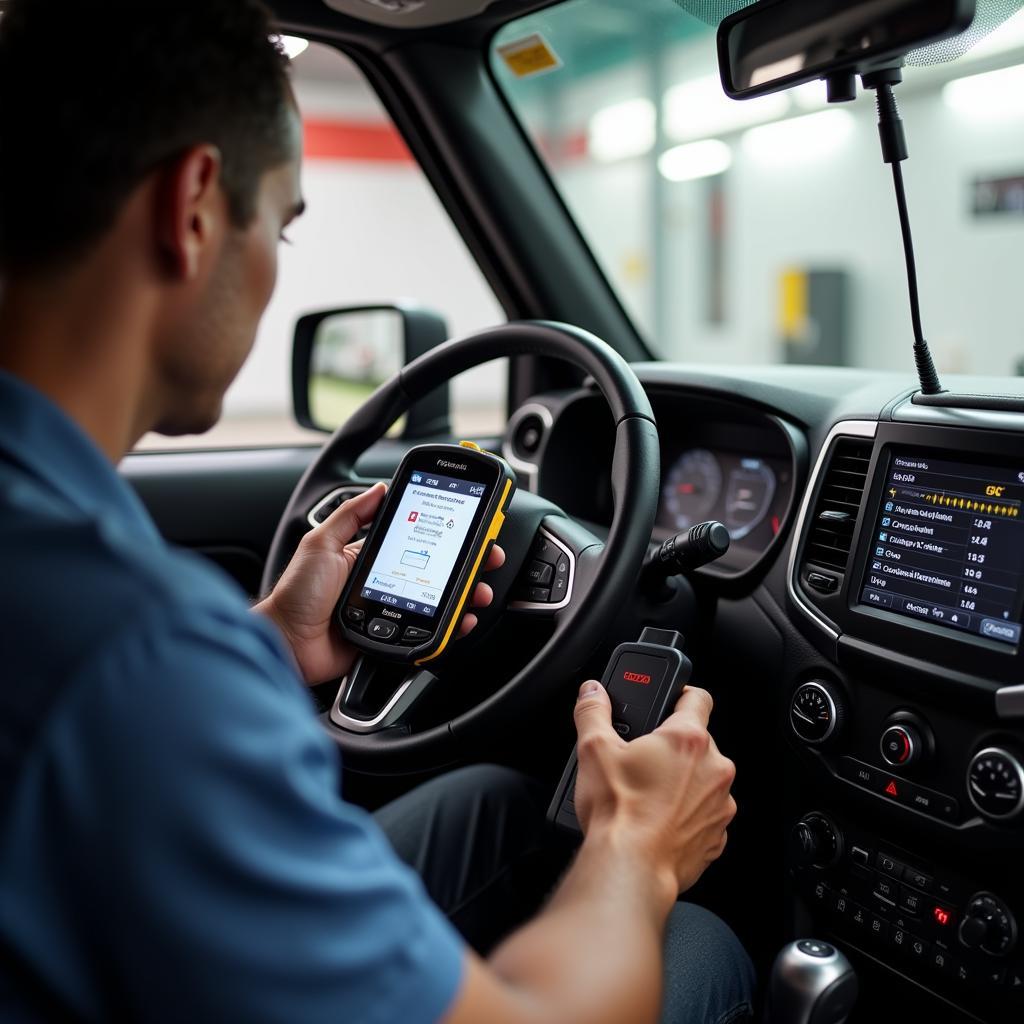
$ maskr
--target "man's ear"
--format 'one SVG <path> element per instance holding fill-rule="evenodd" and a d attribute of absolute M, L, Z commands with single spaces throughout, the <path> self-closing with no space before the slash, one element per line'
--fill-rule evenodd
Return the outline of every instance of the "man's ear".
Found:
<path fill-rule="evenodd" d="M 198 275 L 210 246 L 218 244 L 227 216 L 227 201 L 220 187 L 221 157 L 218 148 L 208 145 L 192 147 L 175 160 L 167 164 L 159 181 L 156 196 L 156 241 L 165 268 L 179 280 L 192 280 Z"/>

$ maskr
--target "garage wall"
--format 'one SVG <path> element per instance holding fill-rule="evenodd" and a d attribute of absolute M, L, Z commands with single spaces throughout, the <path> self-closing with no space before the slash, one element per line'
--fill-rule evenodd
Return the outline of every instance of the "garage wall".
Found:
<path fill-rule="evenodd" d="M 535 79 L 520 80 L 495 56 L 495 71 L 534 137 L 544 144 L 563 194 L 625 304 L 660 356 L 704 362 L 773 363 L 787 358 L 780 329 L 780 275 L 789 268 L 844 271 L 848 279 L 850 312 L 845 363 L 912 372 L 911 333 L 903 256 L 890 169 L 881 160 L 872 95 L 841 108 L 850 125 L 833 144 L 823 145 L 820 130 L 799 144 L 750 145 L 754 129 L 728 122 L 750 108 L 724 98 L 719 84 L 713 30 L 681 15 L 671 18 L 656 0 L 637 0 L 646 17 L 624 18 L 612 0 L 576 0 L 575 11 L 554 7 L 511 26 L 497 39 L 497 46 L 539 32 L 563 63 L 559 68 Z M 1013 373 L 1024 354 L 1024 214 L 976 217 L 971 210 L 975 177 L 1024 176 L 1024 100 L 1006 94 L 1003 102 L 958 113 L 944 98 L 944 86 L 955 79 L 1002 67 L 1015 68 L 1024 58 L 1024 12 L 1005 27 L 988 54 L 932 68 L 909 68 L 898 94 L 912 152 L 905 171 L 917 252 L 925 328 L 940 368 L 966 372 Z M 731 149 L 732 167 L 712 177 L 677 183 L 658 176 L 657 157 L 677 144 L 712 137 Z M 616 131 L 601 135 L 596 126 L 609 112 L 631 110 L 639 99 L 660 112 L 662 122 L 636 154 L 627 153 L 638 119 L 634 113 L 615 121 L 623 153 L 615 156 Z M 763 118 L 779 126 L 824 110 L 822 83 L 782 97 L 782 109 Z M 669 101 L 675 86 L 703 85 L 699 99 L 681 112 Z M 722 309 L 712 316 L 716 251 L 721 260 Z M 664 41 L 644 33 L 644 24 L 659 13 L 665 18 Z"/>
<path fill-rule="evenodd" d="M 447 316 L 453 336 L 506 319 L 429 185 L 392 130 L 384 114 L 358 86 L 305 85 L 300 81 L 296 92 L 304 118 L 313 123 L 318 146 L 307 152 L 303 173 L 303 191 L 309 210 L 286 232 L 292 244 L 281 246 L 278 288 L 261 326 L 254 352 L 228 397 L 227 411 L 243 413 L 287 407 L 287 395 L 282 396 L 280 381 L 289 374 L 292 324 L 301 313 L 322 308 L 405 298 L 433 307 Z M 498 397 L 498 381 L 493 373 L 486 379 L 488 403 Z M 459 391 L 461 399 L 476 392 L 472 382 Z"/>

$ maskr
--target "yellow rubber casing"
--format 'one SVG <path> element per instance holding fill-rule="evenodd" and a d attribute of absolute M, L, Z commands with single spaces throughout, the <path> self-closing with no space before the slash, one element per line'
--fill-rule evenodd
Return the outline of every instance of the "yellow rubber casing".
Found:
<path fill-rule="evenodd" d="M 464 588 L 440 645 L 434 652 L 415 662 L 416 665 L 422 665 L 440 656 L 447 647 L 457 626 L 460 621 L 466 604 L 470 597 L 478 575 L 483 559 L 491 544 L 498 536 L 505 519 L 504 511 L 513 482 L 512 480 L 506 480 L 501 500 L 485 534 Z M 470 447 L 466 442 L 461 442 L 464 446 Z"/>

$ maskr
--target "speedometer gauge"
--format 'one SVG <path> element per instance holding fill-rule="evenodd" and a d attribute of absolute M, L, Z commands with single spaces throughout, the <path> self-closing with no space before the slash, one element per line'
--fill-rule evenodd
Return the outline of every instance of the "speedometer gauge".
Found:
<path fill-rule="evenodd" d="M 722 472 L 718 461 L 713 453 L 705 449 L 694 449 L 684 453 L 673 465 L 663 485 L 664 506 L 672 520 L 674 529 L 683 530 L 708 519 L 720 496 L 722 485 Z"/>

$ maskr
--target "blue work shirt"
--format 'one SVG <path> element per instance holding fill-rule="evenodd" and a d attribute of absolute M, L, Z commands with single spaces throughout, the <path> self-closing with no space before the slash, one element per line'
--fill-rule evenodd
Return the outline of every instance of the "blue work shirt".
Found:
<path fill-rule="evenodd" d="M 165 544 L 134 493 L 80 429 L 36 390 L 0 371 L 0 949 L 0 1020 L 50 1020 L 67 1013 L 89 1020 L 414 1024 L 439 1020 L 455 998 L 465 959 L 461 940 L 366 813 L 341 801 L 337 749 L 322 732 L 286 647 L 273 627 L 249 610 L 239 589 L 212 566 Z"/>

